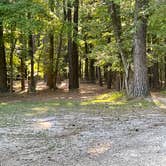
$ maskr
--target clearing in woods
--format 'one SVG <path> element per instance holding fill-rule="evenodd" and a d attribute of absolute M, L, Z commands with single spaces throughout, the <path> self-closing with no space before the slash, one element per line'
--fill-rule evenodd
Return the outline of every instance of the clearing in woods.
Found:
<path fill-rule="evenodd" d="M 47 90 L 39 91 L 34 95 L 21 94 L 7 95 L 0 98 L 0 165 L 3 166 L 85 166 L 161 166 L 166 166 L 166 105 L 165 94 L 152 93 L 152 96 L 144 100 L 127 100 L 122 92 L 109 92 L 106 88 L 88 84 L 82 84 L 80 90 L 71 93 L 66 90 L 60 90 L 56 92 L 52 92 Z"/>

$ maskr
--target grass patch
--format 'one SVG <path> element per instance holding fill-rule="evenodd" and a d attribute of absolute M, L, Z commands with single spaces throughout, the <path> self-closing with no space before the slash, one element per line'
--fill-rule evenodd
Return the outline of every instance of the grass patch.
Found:
<path fill-rule="evenodd" d="M 20 125 L 24 123 L 24 119 L 30 118 L 41 117 L 54 116 L 56 112 L 57 113 L 66 112 L 87 112 L 92 113 L 97 111 L 102 112 L 107 111 L 105 112 L 110 112 L 113 110 L 117 110 L 119 109 L 123 111 L 127 110 L 151 108 L 154 104 L 154 103 L 147 100 L 140 99 L 138 100 L 134 99 L 132 100 L 128 100 L 123 92 L 111 92 L 111 93 L 107 93 L 100 95 L 97 96 L 91 99 L 82 101 L 70 100 L 58 100 L 43 102 L 38 101 L 36 102 L 30 102 L 6 103 L 1 103 L 0 106 L 0 126 L 11 125 Z"/>
<path fill-rule="evenodd" d="M 161 89 L 160 94 L 166 96 L 166 89 L 162 90 Z"/>
<path fill-rule="evenodd" d="M 124 110 L 126 109 L 130 109 L 134 107 L 136 108 L 140 108 L 144 109 L 149 107 L 154 106 L 154 103 L 144 99 L 135 99 L 129 100 L 125 95 L 123 92 L 110 92 L 112 93 L 108 93 L 97 96 L 94 98 L 90 100 L 85 101 L 80 103 L 82 106 L 97 105 L 97 106 L 106 105 L 108 106 L 108 108 L 116 109 L 123 108 Z"/>

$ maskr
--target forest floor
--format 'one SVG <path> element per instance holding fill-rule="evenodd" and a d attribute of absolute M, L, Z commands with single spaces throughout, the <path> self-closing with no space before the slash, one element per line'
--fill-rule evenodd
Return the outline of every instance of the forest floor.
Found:
<path fill-rule="evenodd" d="M 46 90 L 40 90 L 35 94 L 22 93 L 18 92 L 13 94 L 0 95 L 0 166 L 134 166 L 166 166 L 166 94 L 164 91 L 161 93 L 152 93 L 150 98 L 144 99 L 127 99 L 123 93 L 109 91 L 104 87 L 98 87 L 97 85 L 81 84 L 80 91 L 68 92 L 64 84 L 61 89 L 55 92 Z M 39 83 L 39 87 L 44 87 L 42 83 Z"/>

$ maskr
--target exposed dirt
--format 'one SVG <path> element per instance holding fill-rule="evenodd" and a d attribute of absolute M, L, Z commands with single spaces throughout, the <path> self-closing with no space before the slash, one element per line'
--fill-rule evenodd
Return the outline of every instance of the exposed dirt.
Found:
<path fill-rule="evenodd" d="M 71 91 L 68 90 L 68 86 L 67 81 L 62 82 L 58 87 L 58 89 L 54 91 L 55 90 L 49 90 L 45 83 L 42 81 L 37 83 L 37 92 L 34 94 L 28 94 L 27 91 L 27 87 L 26 85 L 26 90 L 22 92 L 19 91 L 19 88 L 17 84 L 15 82 L 15 92 L 12 94 L 8 93 L 4 94 L 0 94 L 0 103 L 3 102 L 13 102 L 32 101 L 42 101 L 58 99 L 73 99 L 82 100 L 98 95 L 109 91 L 105 88 L 107 87 L 100 87 L 97 85 L 91 84 L 87 84 L 85 83 L 80 85 L 80 86 L 79 90 Z"/>
<path fill-rule="evenodd" d="M 25 118 L 21 126 L 7 126 L 0 129 L 0 161 L 2 166 L 46 166 L 93 166 L 166 166 L 166 115 L 160 112 L 147 110 L 143 111 L 127 112 L 116 112 L 112 111 L 112 113 L 108 115 L 104 114 L 95 114 L 70 112 L 62 110 L 64 111 L 55 114 L 55 116 L 40 118 Z"/>
<path fill-rule="evenodd" d="M 151 109 L 145 110 L 134 109 L 130 110 L 113 110 L 109 109 L 105 112 L 99 108 L 96 112 L 91 108 L 86 107 L 87 111 L 78 111 L 70 107 L 63 106 L 54 112 L 56 113 L 49 115 L 47 111 L 42 117 L 29 116 L 28 113 L 24 116 L 20 113 L 15 115 L 11 114 L 7 114 L 3 115 L 1 110 L 0 122 L 5 119 L 5 124 L 0 126 L 0 166 L 166 166 L 166 110 L 155 107 Z M 10 123 L 13 118 L 17 119 L 20 123 Z M 79 97 L 78 92 L 74 98 L 80 98 L 81 92 Z M 85 92 L 83 96 L 89 96 Z M 89 90 L 92 89 L 92 85 L 90 85 Z M 39 99 L 44 101 L 44 97 Z M 14 98 L 9 100 L 14 102 Z M 98 93 L 100 93 L 100 88 L 97 92 Z M 21 98 L 17 99 L 22 101 Z M 34 98 L 32 99 L 37 99 L 38 97 Z"/>

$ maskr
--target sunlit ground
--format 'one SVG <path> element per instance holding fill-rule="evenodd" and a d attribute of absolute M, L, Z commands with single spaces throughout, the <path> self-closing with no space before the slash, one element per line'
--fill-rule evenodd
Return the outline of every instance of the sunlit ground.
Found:
<path fill-rule="evenodd" d="M 91 96 L 83 100 L 70 96 L 72 98 L 66 98 L 65 96 L 61 96 L 61 98 L 51 98 L 48 100 L 34 100 L 9 102 L 5 101 L 0 103 L 0 165 L 11 165 L 15 162 L 15 165 L 29 165 L 33 166 L 37 165 L 60 166 L 64 165 L 69 166 L 77 165 L 80 166 L 84 165 L 91 166 L 117 166 L 115 165 L 139 166 L 141 161 L 142 161 L 141 165 L 155 165 L 165 166 L 166 162 L 165 158 L 166 154 L 165 148 L 166 144 L 165 142 L 166 130 L 165 126 L 166 122 L 165 115 L 165 97 L 157 97 L 155 94 L 146 99 L 128 99 L 123 92 L 106 92 L 108 93 L 103 92 L 94 96 Z M 88 96 L 84 90 L 80 92 L 85 96 Z M 88 93 L 92 93 L 89 89 Z"/>

